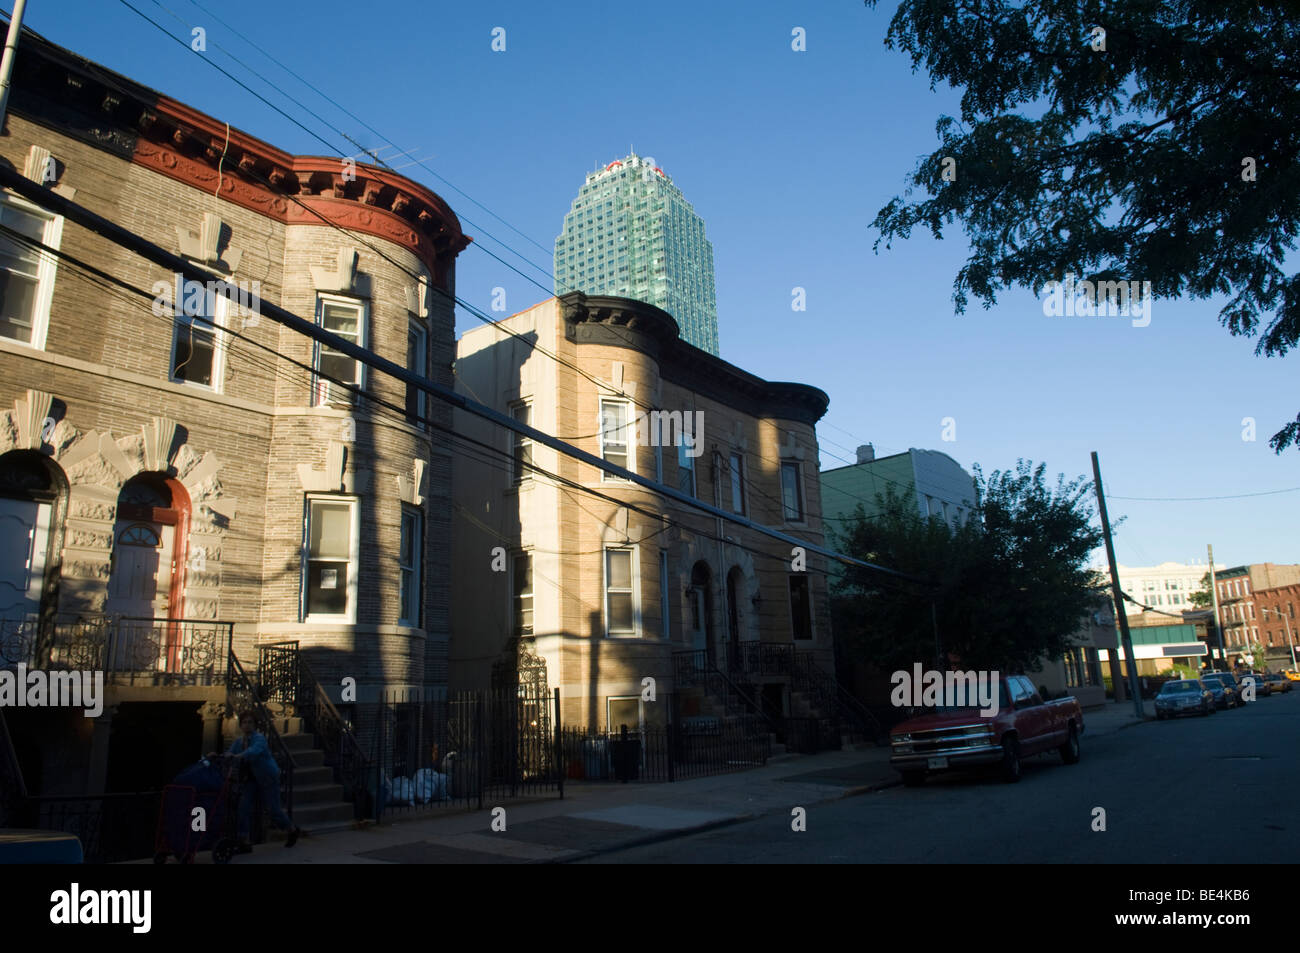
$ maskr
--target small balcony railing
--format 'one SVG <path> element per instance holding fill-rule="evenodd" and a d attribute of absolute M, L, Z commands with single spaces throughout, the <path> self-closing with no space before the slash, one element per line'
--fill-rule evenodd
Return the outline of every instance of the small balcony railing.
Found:
<path fill-rule="evenodd" d="M 233 629 L 232 622 L 191 619 L 108 616 L 79 616 L 73 619 L 0 618 L 0 667 L 12 667 L 21 663 L 32 669 L 91 671 L 102 671 L 112 683 L 224 685 Z"/>

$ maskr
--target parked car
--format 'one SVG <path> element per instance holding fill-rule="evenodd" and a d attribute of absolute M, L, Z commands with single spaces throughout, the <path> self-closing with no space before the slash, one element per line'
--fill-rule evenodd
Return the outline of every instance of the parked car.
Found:
<path fill-rule="evenodd" d="M 1249 680 L 1253 680 L 1254 689 L 1256 699 L 1266 697 L 1271 694 L 1272 690 L 1270 685 L 1262 673 L 1254 672 L 1244 672 L 1239 677 L 1239 683 L 1244 689 L 1247 685 Z"/>
<path fill-rule="evenodd" d="M 975 707 L 943 709 L 902 722 L 891 730 L 891 764 L 899 771 L 906 786 L 919 786 L 930 773 L 983 765 L 996 765 L 1005 782 L 1020 781 L 1022 758 L 1056 750 L 1065 764 L 1076 764 L 1080 757 L 1079 739 L 1084 729 L 1081 707 L 1075 697 L 1067 696 L 1045 702 L 1030 680 L 1022 675 L 1000 677 L 998 713 L 986 717 Z"/>
<path fill-rule="evenodd" d="M 1265 675 L 1265 680 L 1270 688 L 1270 693 L 1284 693 L 1292 690 L 1291 682 L 1278 673 L 1269 673 Z"/>
<path fill-rule="evenodd" d="M 1155 700 L 1156 719 L 1174 718 L 1186 714 L 1210 714 L 1216 711 L 1213 695 L 1198 679 L 1185 679 L 1165 683 Z"/>
<path fill-rule="evenodd" d="M 1241 704 L 1239 689 L 1235 680 L 1230 673 L 1211 672 L 1201 676 L 1200 680 L 1214 697 L 1216 707 L 1228 709 L 1234 708 Z"/>
<path fill-rule="evenodd" d="M 1288 681 L 1300 681 L 1300 671 L 1294 670 L 1286 670 L 1283 674 Z"/>

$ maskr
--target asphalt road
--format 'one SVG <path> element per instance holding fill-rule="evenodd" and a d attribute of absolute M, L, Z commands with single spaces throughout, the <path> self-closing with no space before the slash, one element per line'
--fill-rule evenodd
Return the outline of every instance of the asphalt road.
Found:
<path fill-rule="evenodd" d="M 988 775 L 968 774 L 932 778 L 921 788 L 897 787 L 806 807 L 806 831 L 794 832 L 788 810 L 698 835 L 596 857 L 590 863 L 1260 863 L 1295 863 L 1300 844 L 1300 689 L 1212 715 L 1140 724 L 1100 737 L 1083 736 L 1081 762 L 1065 767 L 1055 753 L 1026 760 L 1021 782 L 1007 785 Z M 1095 807 L 1105 809 L 1105 831 L 1093 831 Z"/>

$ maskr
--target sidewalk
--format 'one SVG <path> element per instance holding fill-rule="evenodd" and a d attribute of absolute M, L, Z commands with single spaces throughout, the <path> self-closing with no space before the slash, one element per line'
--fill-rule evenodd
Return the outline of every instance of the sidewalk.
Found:
<path fill-rule="evenodd" d="M 889 748 L 872 746 L 807 756 L 788 756 L 753 770 L 671 783 L 566 782 L 563 798 L 504 803 L 506 831 L 492 831 L 492 804 L 472 812 L 451 809 L 416 818 L 305 837 L 291 851 L 272 841 L 233 861 L 237 864 L 441 863 L 529 863 L 564 862 L 729 825 L 770 813 L 789 814 L 792 809 L 898 785 L 900 776 L 889 766 Z M 1084 740 L 1139 724 L 1130 703 L 1084 711 Z M 210 862 L 210 854 L 203 854 L 199 862 Z"/>

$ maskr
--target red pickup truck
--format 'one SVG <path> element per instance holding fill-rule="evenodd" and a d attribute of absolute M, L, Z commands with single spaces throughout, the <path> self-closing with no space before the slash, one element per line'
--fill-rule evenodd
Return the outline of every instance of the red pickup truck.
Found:
<path fill-rule="evenodd" d="M 939 708 L 933 713 L 913 718 L 894 727 L 891 732 L 891 763 L 901 774 L 905 786 L 921 785 L 929 773 L 978 765 L 997 765 L 1004 780 L 1015 783 L 1021 777 L 1021 759 L 1056 748 L 1065 764 L 1075 764 L 1080 758 L 1079 738 L 1085 728 L 1078 700 L 1069 696 L 1045 703 L 1027 676 L 1002 676 L 997 715 L 983 716 L 977 707 Z"/>

